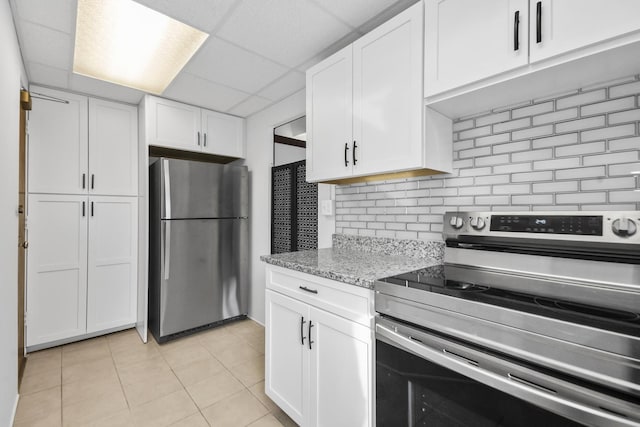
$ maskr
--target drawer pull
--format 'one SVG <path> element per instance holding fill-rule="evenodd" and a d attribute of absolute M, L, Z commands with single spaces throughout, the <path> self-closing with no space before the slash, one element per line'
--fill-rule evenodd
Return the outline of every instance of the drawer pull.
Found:
<path fill-rule="evenodd" d="M 318 294 L 318 291 L 313 289 L 308 288 L 305 286 L 299 286 L 300 289 L 307 292 L 314 294 Z"/>

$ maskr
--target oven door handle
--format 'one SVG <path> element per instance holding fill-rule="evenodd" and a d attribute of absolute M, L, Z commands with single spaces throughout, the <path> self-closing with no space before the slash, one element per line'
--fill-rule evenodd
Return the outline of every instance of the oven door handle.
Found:
<path fill-rule="evenodd" d="M 639 426 L 638 420 L 634 420 L 618 414 L 623 412 L 614 410 L 608 411 L 603 409 L 599 406 L 591 406 L 578 401 L 569 400 L 555 391 L 558 389 L 567 389 L 567 383 L 548 377 L 544 385 L 540 385 L 532 381 L 523 379 L 519 373 L 512 373 L 510 363 L 502 361 L 497 357 L 478 352 L 477 357 L 465 355 L 461 357 L 458 344 L 451 344 L 452 350 L 448 350 L 445 346 L 433 346 L 425 338 L 431 336 L 422 332 L 405 336 L 395 331 L 394 322 L 384 319 L 384 323 L 390 324 L 393 329 L 377 322 L 375 329 L 376 339 L 380 340 L 417 356 L 511 395 L 545 408 L 550 411 L 590 425 L 625 426 Z M 503 373 L 494 372 L 483 367 L 485 365 L 505 365 Z M 558 387 L 548 385 L 554 380 L 558 382 Z M 436 336 L 435 341 L 449 342 Z M 570 384 L 571 388 L 578 389 L 578 385 Z M 611 403 L 614 408 L 619 407 Z"/>

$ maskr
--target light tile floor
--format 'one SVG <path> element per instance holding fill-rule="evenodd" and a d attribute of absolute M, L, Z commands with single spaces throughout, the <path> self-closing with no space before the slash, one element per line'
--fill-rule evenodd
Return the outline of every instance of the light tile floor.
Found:
<path fill-rule="evenodd" d="M 243 320 L 160 345 L 150 336 L 149 343 L 143 345 L 134 329 L 33 353 L 28 356 L 14 427 L 69 427 L 78 426 L 107 427 L 133 426 L 230 427 L 289 427 L 296 426 L 264 393 L 264 327 L 251 320 Z"/>

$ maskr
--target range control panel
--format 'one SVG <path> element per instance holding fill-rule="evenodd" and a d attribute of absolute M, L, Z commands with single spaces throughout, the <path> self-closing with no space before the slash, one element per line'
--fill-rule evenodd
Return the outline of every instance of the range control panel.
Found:
<path fill-rule="evenodd" d="M 536 233 L 584 235 L 602 236 L 603 232 L 603 216 L 562 216 L 556 215 L 552 216 L 548 215 L 491 215 L 490 230 L 508 232 Z"/>

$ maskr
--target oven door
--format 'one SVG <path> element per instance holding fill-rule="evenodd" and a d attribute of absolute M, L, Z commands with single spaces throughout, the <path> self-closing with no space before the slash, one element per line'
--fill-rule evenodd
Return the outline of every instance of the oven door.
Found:
<path fill-rule="evenodd" d="M 640 426 L 640 407 L 623 398 L 596 390 L 524 364 L 423 329 L 384 317 L 377 317 L 376 322 L 376 421 L 378 427 L 425 426 L 546 426 Z"/>

